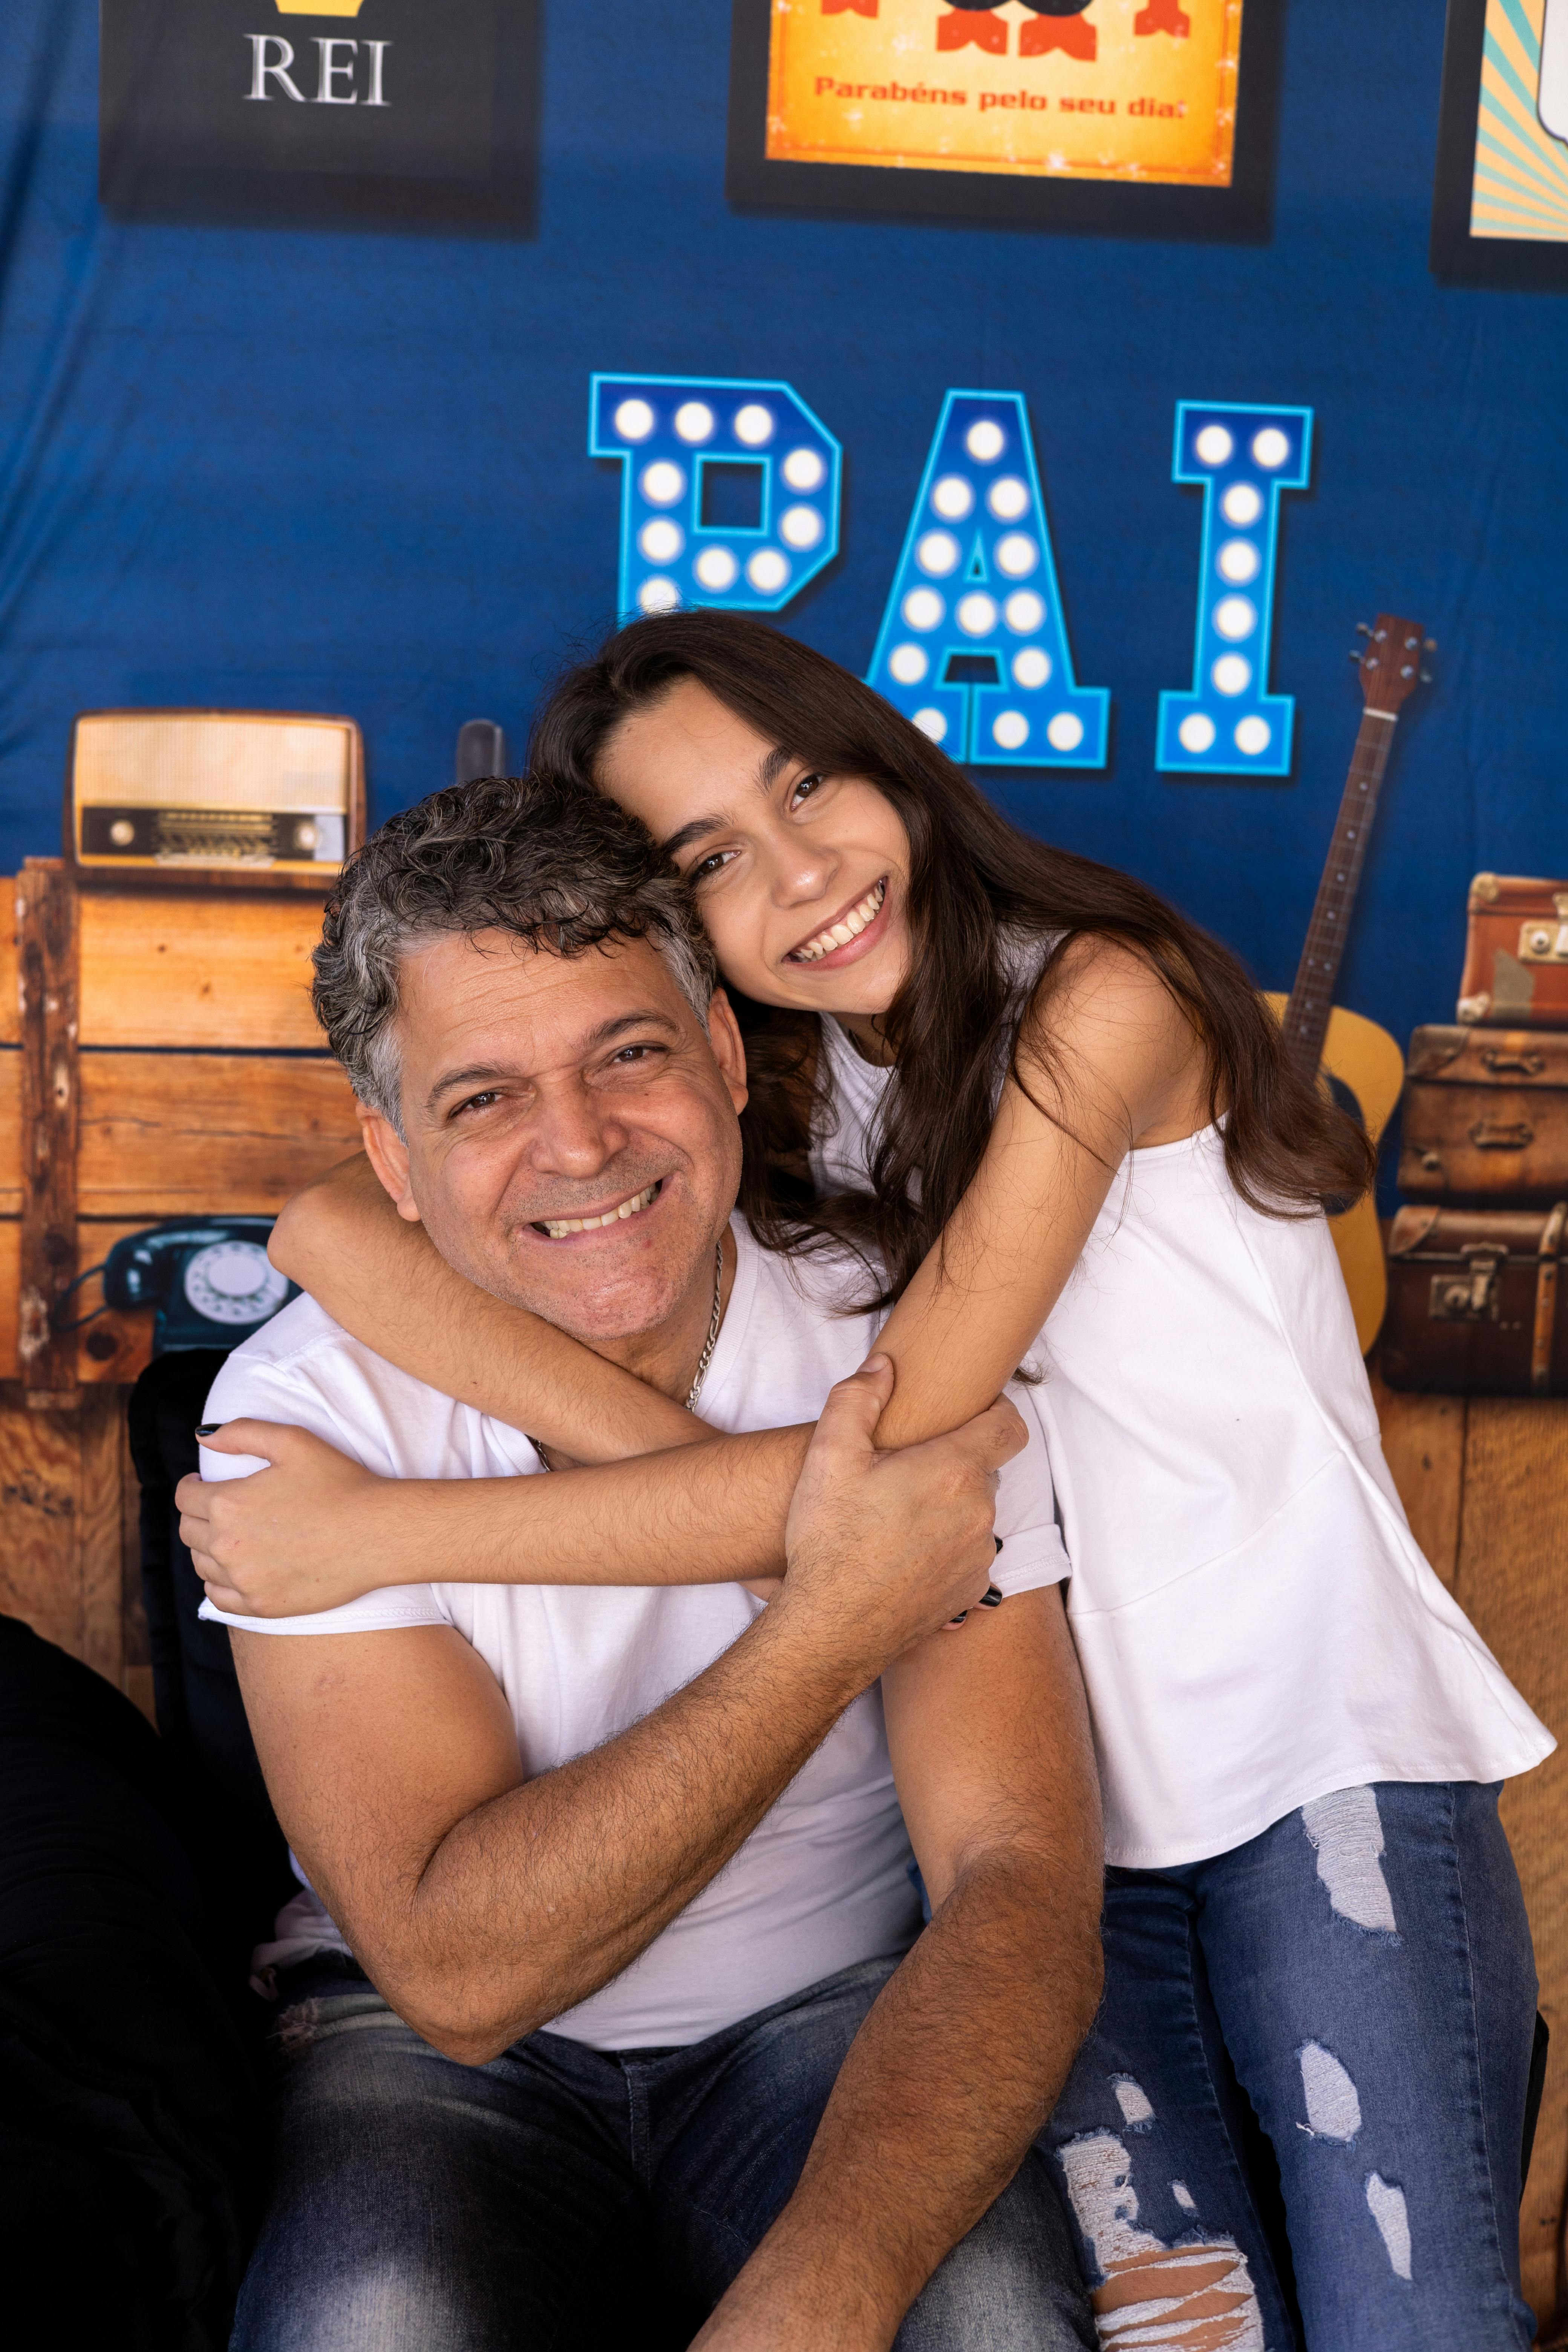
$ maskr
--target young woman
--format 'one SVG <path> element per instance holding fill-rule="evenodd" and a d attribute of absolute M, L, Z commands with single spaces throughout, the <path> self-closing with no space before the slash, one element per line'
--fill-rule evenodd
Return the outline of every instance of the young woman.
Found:
<path fill-rule="evenodd" d="M 756 623 L 702 612 L 638 621 L 563 684 L 535 730 L 534 765 L 606 790 L 645 821 L 694 889 L 747 1034 L 751 1083 L 742 1208 L 768 1246 L 857 1242 L 891 1312 L 882 1339 L 899 1371 L 881 1440 L 900 1444 L 963 1420 L 1032 1359 L 1073 1572 L 1068 1605 L 1095 1721 L 1108 1824 L 1107 2003 L 1049 2129 L 1108 2344 L 1286 2347 L 1300 2317 L 1311 2352 L 1485 2352 L 1529 2344 L 1534 2324 L 1518 2292 L 1518 2172 L 1536 1990 L 1523 1902 L 1497 1815 L 1497 1782 L 1538 1762 L 1552 1745 L 1421 1557 L 1390 1481 L 1322 1204 L 1363 1190 L 1372 1168 L 1360 1133 L 1291 1071 L 1270 1018 L 1234 960 L 1135 881 L 1016 833 L 923 735 L 834 664 Z M 717 1572 L 775 1569 L 792 1453 L 722 1440 L 556 1333 L 467 1289 L 359 1175 L 302 1195 L 279 1227 L 279 1258 L 343 1323 L 387 1357 L 586 1464 L 661 1450 L 609 1470 L 440 1495 L 439 1521 L 479 1578 L 627 1580 L 616 1543 L 655 1492 L 730 1543 Z M 362 1590 L 330 1565 L 376 1507 L 373 1480 L 306 1437 L 242 1425 L 228 1443 L 278 1466 L 224 1493 L 248 1564 L 231 1609 L 321 1607 Z M 431 1513 L 399 1516 L 395 1500 L 377 1513 L 378 1584 L 426 1575 Z"/>

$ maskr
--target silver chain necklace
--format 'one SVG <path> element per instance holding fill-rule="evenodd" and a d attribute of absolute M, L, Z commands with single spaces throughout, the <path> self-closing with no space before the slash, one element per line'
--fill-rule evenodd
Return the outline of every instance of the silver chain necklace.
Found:
<path fill-rule="evenodd" d="M 715 1279 L 711 1316 L 708 1334 L 697 1366 L 695 1377 L 685 1402 L 688 1412 L 694 1410 L 703 1386 L 714 1350 L 721 1326 L 722 1304 L 721 1297 L 723 1265 L 721 1239 L 715 1246 Z"/>
<path fill-rule="evenodd" d="M 685 1401 L 686 1409 L 693 1412 L 700 1394 L 715 1348 L 721 1322 L 723 1260 L 721 1239 L 715 1247 L 715 1277 L 711 1315 L 708 1333 L 697 1365 L 695 1376 Z M 548 1472 L 552 1466 L 542 1444 L 531 1435 L 528 1441 L 533 1447 L 543 1468 Z"/>

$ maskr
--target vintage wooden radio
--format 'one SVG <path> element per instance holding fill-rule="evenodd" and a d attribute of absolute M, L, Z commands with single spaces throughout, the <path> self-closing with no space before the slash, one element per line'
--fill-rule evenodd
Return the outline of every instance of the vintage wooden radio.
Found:
<path fill-rule="evenodd" d="M 232 886 L 325 891 L 364 832 L 363 738 L 356 724 L 345 719 L 296 714 L 147 709 L 82 713 L 73 727 L 66 798 L 66 857 L 81 884 Z"/>

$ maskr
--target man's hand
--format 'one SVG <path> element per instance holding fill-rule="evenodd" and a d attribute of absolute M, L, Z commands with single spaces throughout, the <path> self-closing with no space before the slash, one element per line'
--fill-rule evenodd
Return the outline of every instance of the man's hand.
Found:
<path fill-rule="evenodd" d="M 878 1353 L 831 1391 L 808 1450 L 786 1524 L 787 1578 L 778 1608 L 809 1619 L 823 1651 L 872 1663 L 867 1681 L 926 1636 L 984 1597 L 994 1561 L 994 1519 L 998 1473 L 1028 1442 L 1024 1422 L 1005 1398 L 951 1433 L 895 1452 L 878 1452 L 874 1433 L 893 1390 L 893 1366 Z"/>
<path fill-rule="evenodd" d="M 376 1518 L 395 1497 L 397 1483 L 378 1477 L 320 1438 L 298 1427 L 239 1418 L 203 1440 L 209 1451 L 263 1459 L 270 1466 L 248 1477 L 212 1483 L 190 1474 L 175 1488 L 181 1536 L 216 1607 L 232 1614 L 264 1617 L 308 1614 L 341 1605 L 386 1582 L 385 1555 L 376 1539 Z"/>

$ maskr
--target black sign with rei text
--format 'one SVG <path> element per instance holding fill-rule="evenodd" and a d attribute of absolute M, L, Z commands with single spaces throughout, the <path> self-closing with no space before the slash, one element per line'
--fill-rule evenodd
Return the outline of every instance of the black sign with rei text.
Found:
<path fill-rule="evenodd" d="M 100 190 L 106 207 L 118 217 L 528 230 L 534 181 L 537 0 L 101 0 Z"/>

